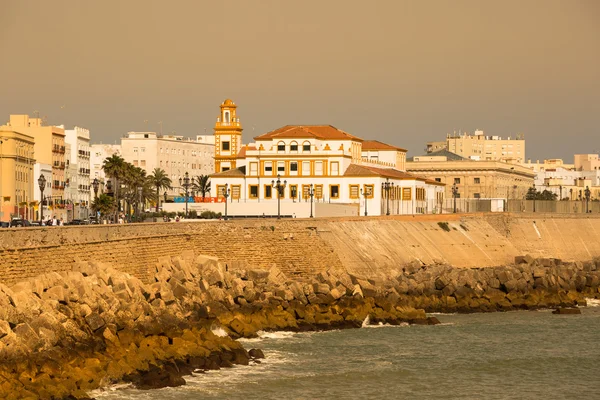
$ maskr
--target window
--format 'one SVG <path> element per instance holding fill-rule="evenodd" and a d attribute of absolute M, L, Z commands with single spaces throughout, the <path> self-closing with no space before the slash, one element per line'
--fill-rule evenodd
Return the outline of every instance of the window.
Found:
<path fill-rule="evenodd" d="M 141 160 L 141 165 L 142 167 L 146 166 L 146 160 Z"/>
<path fill-rule="evenodd" d="M 255 176 L 258 175 L 258 163 L 256 162 L 251 162 L 250 165 L 250 174 L 251 176 Z"/>
<path fill-rule="evenodd" d="M 339 185 L 330 185 L 330 196 L 328 196 L 332 199 L 338 199 L 339 197 Z"/>
<path fill-rule="evenodd" d="M 229 151 L 230 149 L 230 143 L 229 141 L 225 141 L 223 142 L 222 143 L 222 151 Z"/>
<path fill-rule="evenodd" d="M 264 165 L 265 173 L 265 175 L 272 175 L 272 169 L 273 171 L 272 162 L 270 161 L 266 161 Z"/>
<path fill-rule="evenodd" d="M 402 188 L 402 200 L 411 200 L 412 198 L 412 192 L 411 188 Z"/>
<path fill-rule="evenodd" d="M 224 197 L 225 189 L 226 191 L 226 186 L 224 185 L 217 185 L 217 197 L 221 198 Z"/>
<path fill-rule="evenodd" d="M 296 185 L 290 185 L 290 196 L 292 199 L 296 199 L 298 196 L 298 186 Z"/>
<path fill-rule="evenodd" d="M 258 191 L 259 193 L 258 185 L 249 185 L 249 198 L 252 199 L 257 199 L 258 197 Z"/>
<path fill-rule="evenodd" d="M 285 162 L 283 161 L 278 161 L 277 166 L 277 170 L 278 174 L 285 174 Z"/>
<path fill-rule="evenodd" d="M 423 188 L 416 188 L 415 192 L 416 198 L 416 200 L 424 201 L 426 198 L 426 190 Z"/>
<path fill-rule="evenodd" d="M 339 175 L 339 162 L 331 162 L 330 165 L 330 175 L 335 176 Z"/>
<path fill-rule="evenodd" d="M 302 198 L 306 200 L 307 199 L 311 196 L 309 194 L 310 192 L 310 185 L 307 185 L 303 184 L 302 187 Z"/>
<path fill-rule="evenodd" d="M 310 142 L 304 142 L 303 145 L 303 152 L 310 152 L 311 150 L 311 146 Z"/>
<path fill-rule="evenodd" d="M 322 199 L 323 197 L 323 185 L 321 184 L 319 185 L 315 185 L 314 188 L 314 197 L 318 199 Z"/>
<path fill-rule="evenodd" d="M 141 153 L 145 153 L 145 148 L 143 147 L 141 147 Z"/>
<path fill-rule="evenodd" d="M 454 183 L 456 184 L 460 184 L 460 178 L 454 178 Z"/>
<path fill-rule="evenodd" d="M 323 175 L 323 162 L 321 161 L 316 161 L 315 164 L 315 175 L 320 176 L 318 175 Z"/>
<path fill-rule="evenodd" d="M 136 147 L 134 147 L 133 150 L 134 153 L 138 153 L 138 148 Z"/>
<path fill-rule="evenodd" d="M 366 185 L 363 185 L 363 197 L 365 193 L 367 194 L 366 198 L 373 198 L 374 196 L 374 185 L 370 184 L 368 185 L 364 184 Z"/>
<path fill-rule="evenodd" d="M 272 198 L 272 189 L 273 189 L 271 185 L 264 185 L 264 198 L 268 199 Z"/>
<path fill-rule="evenodd" d="M 436 183 L 437 182 L 441 182 L 441 178 L 435 178 Z"/>
<path fill-rule="evenodd" d="M 240 199 L 241 193 L 241 185 L 231 185 L 231 198 L 236 200 Z"/>
<path fill-rule="evenodd" d="M 302 175 L 305 176 L 309 176 L 311 173 L 310 161 L 303 161 L 302 164 Z"/>
<path fill-rule="evenodd" d="M 280 152 L 285 152 L 285 143 L 283 142 L 279 142 L 277 145 L 277 151 Z"/>
<path fill-rule="evenodd" d="M 290 162 L 290 172 L 297 172 L 298 170 L 298 163 L 294 161 L 292 162 Z"/>
<path fill-rule="evenodd" d="M 222 167 L 222 172 L 224 172 L 230 170 L 230 167 Z"/>
<path fill-rule="evenodd" d="M 349 187 L 350 199 L 358 199 L 359 197 L 359 185 L 357 184 L 352 185 L 352 183 Z"/>
<path fill-rule="evenodd" d="M 290 145 L 290 151 L 293 152 L 297 152 L 298 150 L 298 143 L 296 142 L 292 142 Z"/>
<path fill-rule="evenodd" d="M 133 160 L 133 164 L 134 166 L 138 166 L 138 160 Z"/>
<path fill-rule="evenodd" d="M 474 178 L 474 184 L 480 184 L 481 182 L 480 183 L 480 178 L 476 177 L 478 178 Z"/>
<path fill-rule="evenodd" d="M 474 193 L 474 198 L 478 199 L 481 198 L 480 193 Z"/>

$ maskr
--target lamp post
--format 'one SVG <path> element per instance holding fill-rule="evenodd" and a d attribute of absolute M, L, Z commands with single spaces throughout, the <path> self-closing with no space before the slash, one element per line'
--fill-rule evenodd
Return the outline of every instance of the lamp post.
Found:
<path fill-rule="evenodd" d="M 278 210 L 278 217 L 276 218 L 280 219 L 281 218 L 280 205 L 280 200 L 284 189 L 285 189 L 287 182 L 288 181 L 284 180 L 282 185 L 279 173 L 277 176 L 277 180 L 272 180 L 272 187 L 276 189 L 277 190 Z"/>
<path fill-rule="evenodd" d="M 308 192 L 308 194 L 310 197 L 310 218 L 313 218 L 313 207 L 314 189 L 313 184 L 310 184 Z"/>
<path fill-rule="evenodd" d="M 533 187 L 533 211 L 535 214 L 536 210 L 536 204 L 537 190 L 534 182 Z"/>
<path fill-rule="evenodd" d="M 588 186 L 587 185 L 585 190 L 586 206 L 586 213 L 590 212 L 589 211 L 589 203 L 591 194 L 590 190 Z"/>
<path fill-rule="evenodd" d="M 453 213 L 457 213 L 456 200 L 458 193 L 458 188 L 456 185 L 456 183 L 454 183 L 451 189 L 452 189 L 453 205 Z"/>
<path fill-rule="evenodd" d="M 371 190 L 367 189 L 365 190 L 364 191 L 362 187 L 360 190 L 362 196 L 363 194 L 365 201 L 365 207 L 364 216 L 368 216 L 367 204 L 368 204 L 367 198 L 371 195 Z"/>
<path fill-rule="evenodd" d="M 389 194 L 391 189 L 393 189 L 394 184 L 389 182 L 389 178 L 386 178 L 386 182 L 382 183 L 382 190 L 385 191 L 386 195 L 387 203 L 387 208 L 386 215 L 390 215 L 389 198 L 390 198 Z"/>
<path fill-rule="evenodd" d="M 185 216 L 187 219 L 188 215 L 188 205 L 189 187 L 191 186 L 188 172 L 185 172 L 183 180 L 180 176 L 179 180 L 180 186 L 182 186 L 185 190 L 185 207 L 186 205 Z"/>
<path fill-rule="evenodd" d="M 44 175 L 42 173 L 38 179 L 38 183 L 41 194 L 40 209 L 40 220 L 43 225 L 43 209 L 44 195 L 44 191 L 46 183 L 46 179 Z"/>
<path fill-rule="evenodd" d="M 96 178 L 95 177 L 92 183 L 93 188 L 95 196 L 96 199 L 98 196 L 98 191 L 100 183 L 98 179 Z"/>
<path fill-rule="evenodd" d="M 225 199 L 225 215 L 224 219 L 227 220 L 228 218 L 227 204 L 227 200 L 230 195 L 230 189 L 227 183 L 226 183 L 223 191 L 223 195 Z"/>

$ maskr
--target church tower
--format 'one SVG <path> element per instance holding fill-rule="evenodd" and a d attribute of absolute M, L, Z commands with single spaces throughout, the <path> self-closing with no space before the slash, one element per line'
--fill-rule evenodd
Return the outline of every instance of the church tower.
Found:
<path fill-rule="evenodd" d="M 239 118 L 236 115 L 236 105 L 232 100 L 226 99 L 220 106 L 220 114 L 214 127 L 215 145 L 215 172 L 220 172 L 236 168 L 236 162 L 237 156 L 240 151 L 242 144 L 242 129 Z"/>

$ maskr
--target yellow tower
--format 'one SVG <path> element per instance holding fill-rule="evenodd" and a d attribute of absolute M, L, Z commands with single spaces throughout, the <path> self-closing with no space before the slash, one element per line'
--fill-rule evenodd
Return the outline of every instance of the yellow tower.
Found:
<path fill-rule="evenodd" d="M 215 172 L 220 172 L 236 168 L 236 160 L 242 144 L 242 129 L 239 118 L 236 115 L 236 105 L 232 100 L 227 99 L 220 105 L 220 115 L 217 119 L 214 129 L 215 141 Z"/>

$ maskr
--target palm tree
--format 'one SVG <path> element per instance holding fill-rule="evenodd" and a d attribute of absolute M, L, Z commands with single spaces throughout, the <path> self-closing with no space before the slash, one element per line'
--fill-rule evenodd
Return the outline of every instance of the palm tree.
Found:
<path fill-rule="evenodd" d="M 107 215 L 113 212 L 114 206 L 115 206 L 114 199 L 106 194 L 102 193 L 102 194 L 95 198 L 92 204 L 92 208 L 95 212 L 99 212 L 103 216 Z"/>
<path fill-rule="evenodd" d="M 104 160 L 102 168 L 106 175 L 110 176 L 114 181 L 113 183 L 115 196 L 114 194 L 115 201 L 117 205 L 117 211 L 121 210 L 120 209 L 119 204 L 119 180 L 123 175 L 124 170 L 125 166 L 125 160 L 117 154 L 113 154 L 112 156 L 108 157 Z"/>
<path fill-rule="evenodd" d="M 203 202 L 206 195 L 206 193 L 210 193 L 211 188 L 210 186 L 209 175 L 200 175 L 195 177 L 195 179 L 192 179 L 192 187 L 195 192 L 200 193 L 202 194 Z"/>
<path fill-rule="evenodd" d="M 170 178 L 169 178 L 164 170 L 159 168 L 155 168 L 152 173 L 148 176 L 148 180 L 152 187 L 156 189 L 156 212 L 158 212 L 160 195 L 160 191 L 163 189 L 168 189 L 168 190 L 172 189 L 172 182 Z"/>

